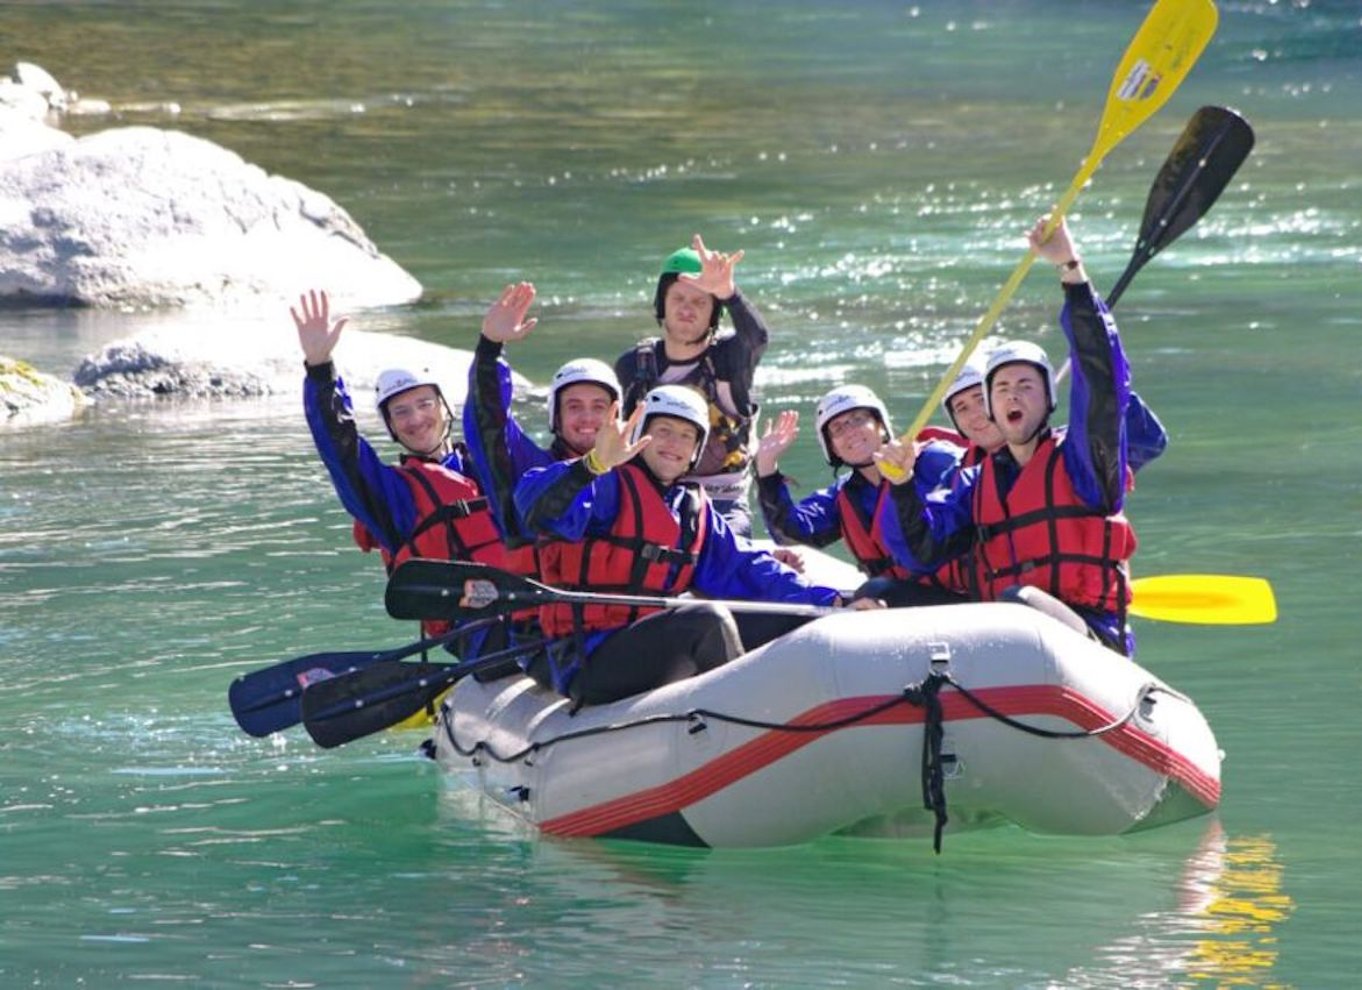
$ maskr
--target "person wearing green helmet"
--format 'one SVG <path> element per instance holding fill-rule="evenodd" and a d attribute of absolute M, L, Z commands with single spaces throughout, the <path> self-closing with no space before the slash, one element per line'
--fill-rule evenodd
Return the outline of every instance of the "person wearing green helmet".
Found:
<path fill-rule="evenodd" d="M 698 233 L 690 245 L 674 252 L 663 262 L 654 295 L 654 315 L 663 334 L 643 340 L 618 358 L 614 369 L 624 391 L 623 413 L 627 416 L 653 387 L 660 384 L 688 385 L 700 392 L 709 406 L 711 427 L 707 444 L 690 479 L 700 483 L 732 530 L 742 536 L 751 535 L 751 517 L 747 499 L 751 483 L 753 427 L 758 407 L 753 394 L 754 372 L 768 345 L 769 332 L 759 313 L 737 288 L 733 271 L 745 254 L 741 249 L 730 254 L 709 250 Z M 732 331 L 719 332 L 721 312 L 726 308 L 733 323 Z"/>

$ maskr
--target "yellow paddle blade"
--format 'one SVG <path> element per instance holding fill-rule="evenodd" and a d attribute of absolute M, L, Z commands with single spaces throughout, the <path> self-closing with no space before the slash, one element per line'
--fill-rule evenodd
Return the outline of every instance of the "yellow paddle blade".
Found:
<path fill-rule="evenodd" d="M 1182 574 L 1138 578 L 1131 582 L 1132 598 L 1129 614 L 1164 621 L 1203 624 L 1262 624 L 1274 622 L 1278 616 L 1273 590 L 1266 579 L 1251 577 L 1201 574 Z"/>
<path fill-rule="evenodd" d="M 1164 105 L 1187 75 L 1215 31 L 1219 16 L 1212 0 L 1158 0 L 1127 49 L 1113 77 L 1094 145 L 1069 187 L 1053 208 L 1048 230 L 1052 232 L 1107 154 L 1123 139 Z M 927 400 L 901 439 L 907 445 L 920 433 L 940 403 L 948 383 L 955 378 L 975 348 L 993 326 L 1034 262 L 1034 255 L 1028 250 Z M 895 465 L 885 464 L 880 469 L 895 480 L 902 474 Z"/>
<path fill-rule="evenodd" d="M 1195 63 L 1213 35 L 1219 19 L 1213 0 L 1161 0 L 1150 12 L 1117 68 L 1112 81 L 1091 157 L 1101 157 L 1165 104 Z"/>

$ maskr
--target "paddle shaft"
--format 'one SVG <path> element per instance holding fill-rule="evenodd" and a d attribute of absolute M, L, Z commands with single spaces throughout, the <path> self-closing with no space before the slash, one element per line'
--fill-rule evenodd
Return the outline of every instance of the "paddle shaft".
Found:
<path fill-rule="evenodd" d="M 520 579 L 531 588 L 525 591 L 498 589 L 497 599 L 484 606 L 465 606 L 470 611 L 481 611 L 487 607 L 505 611 L 548 604 L 617 605 L 647 608 L 676 608 L 705 603 L 722 606 L 737 612 L 819 617 L 841 611 L 836 607 L 802 604 L 736 600 L 696 599 L 573 591 L 553 587 L 525 579 Z M 458 591 L 445 584 L 413 583 L 402 585 L 402 593 L 444 602 L 453 607 L 458 607 L 455 597 Z"/>

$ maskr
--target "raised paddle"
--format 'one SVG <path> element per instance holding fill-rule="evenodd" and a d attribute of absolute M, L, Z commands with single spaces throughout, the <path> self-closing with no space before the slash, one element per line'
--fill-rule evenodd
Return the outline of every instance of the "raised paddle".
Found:
<path fill-rule="evenodd" d="M 498 667 L 510 656 L 532 652 L 546 644 L 544 640 L 522 644 L 460 664 L 405 663 L 398 661 L 385 661 L 311 685 L 302 695 L 302 720 L 307 733 L 322 748 L 331 748 L 392 727 L 433 705 L 443 692 L 466 676 Z"/>
<path fill-rule="evenodd" d="M 1138 236 L 1128 265 L 1106 298 L 1107 305 L 1113 308 L 1135 276 L 1149 260 L 1175 240 L 1208 212 L 1253 147 L 1255 138 L 1252 128 L 1240 115 L 1224 107 L 1208 106 L 1200 109 L 1191 117 L 1151 186 Z M 1068 374 L 1071 362 L 1068 358 L 1055 377 L 1058 382 Z"/>
<path fill-rule="evenodd" d="M 549 604 L 622 605 L 646 608 L 675 608 L 705 602 L 725 606 L 734 611 L 816 617 L 841 611 L 837 608 L 802 604 L 733 600 L 691 599 L 573 591 L 557 588 L 480 563 L 416 558 L 404 562 L 390 575 L 385 594 L 386 609 L 391 617 L 457 620 Z"/>
<path fill-rule="evenodd" d="M 1180 574 L 1137 579 L 1131 582 L 1132 597 L 1130 614 L 1164 621 L 1201 624 L 1262 624 L 1274 622 L 1278 615 L 1273 589 L 1265 579 L 1254 577 L 1198 574 Z"/>
<path fill-rule="evenodd" d="M 1208 212 L 1254 146 L 1255 136 L 1251 127 L 1243 117 L 1228 108 L 1205 106 L 1196 111 L 1189 120 L 1151 186 L 1135 247 L 1127 267 L 1107 296 L 1108 305 L 1114 305 L 1134 277 L 1147 262 L 1194 225 Z"/>
<path fill-rule="evenodd" d="M 461 635 L 492 624 L 498 620 L 492 619 L 467 624 L 440 636 L 422 639 L 399 648 L 381 651 L 326 652 L 308 655 L 238 676 L 229 687 L 229 705 L 240 727 L 251 736 L 263 737 L 302 722 L 301 696 L 305 688 L 318 682 L 382 662 L 395 661 L 444 646 Z"/>
<path fill-rule="evenodd" d="M 1147 16 L 1115 71 L 1094 143 L 1070 185 L 1052 209 L 1046 235 L 1054 229 L 1108 153 L 1164 104 L 1189 72 L 1216 29 L 1218 15 L 1212 0 L 1158 0 Z M 990 306 L 903 436 L 906 444 L 919 434 L 939 404 L 947 386 L 955 378 L 972 352 L 991 328 L 1033 264 L 1034 256 L 1028 249 Z"/>

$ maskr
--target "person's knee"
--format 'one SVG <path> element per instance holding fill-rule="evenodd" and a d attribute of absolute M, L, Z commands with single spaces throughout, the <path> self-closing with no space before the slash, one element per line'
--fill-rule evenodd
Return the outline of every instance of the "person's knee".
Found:
<path fill-rule="evenodd" d="M 697 664 L 702 670 L 712 669 L 742 654 L 742 640 L 738 626 L 733 614 L 726 606 L 706 601 L 698 601 L 677 609 L 675 617 L 678 623 L 685 626 L 684 632 L 678 629 L 678 637 L 684 637 L 691 645 L 689 652 L 695 656 Z"/>

